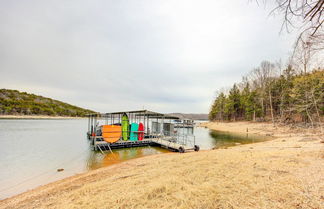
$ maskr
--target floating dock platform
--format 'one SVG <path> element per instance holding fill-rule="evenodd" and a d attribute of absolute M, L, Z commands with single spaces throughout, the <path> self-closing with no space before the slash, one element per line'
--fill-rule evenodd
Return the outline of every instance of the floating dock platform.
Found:
<path fill-rule="evenodd" d="M 94 150 L 103 152 L 104 151 L 110 151 L 114 149 L 128 148 L 135 147 L 156 146 L 168 149 L 172 151 L 183 153 L 190 151 L 199 151 L 199 146 L 196 145 L 190 146 L 178 143 L 177 142 L 174 138 L 169 137 L 163 138 L 150 138 L 139 141 L 125 141 L 121 140 L 114 143 L 109 143 L 100 139 L 100 137 L 94 137 L 97 139 L 93 139 L 93 146 Z"/>

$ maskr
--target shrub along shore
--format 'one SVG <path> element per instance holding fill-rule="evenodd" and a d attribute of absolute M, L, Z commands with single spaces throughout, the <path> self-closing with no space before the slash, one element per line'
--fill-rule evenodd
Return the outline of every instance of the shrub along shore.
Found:
<path fill-rule="evenodd" d="M 201 125 L 210 128 L 223 131 L 247 132 L 263 135 L 274 135 L 274 139 L 269 141 L 232 147 L 225 149 L 219 149 L 181 154 L 177 153 L 172 153 L 149 156 L 128 161 L 108 167 L 92 171 L 45 185 L 24 193 L 1 201 L 0 208 L 286 208 L 323 208 L 324 168 L 324 150 L 323 135 L 316 129 L 293 129 L 284 126 L 275 127 L 267 123 L 238 122 L 234 123 L 214 123 L 210 122 Z"/>

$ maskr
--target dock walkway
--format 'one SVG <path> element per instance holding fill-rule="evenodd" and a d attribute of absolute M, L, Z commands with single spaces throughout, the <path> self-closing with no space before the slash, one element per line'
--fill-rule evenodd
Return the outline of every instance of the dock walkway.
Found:
<path fill-rule="evenodd" d="M 191 147 L 179 144 L 179 143 L 174 142 L 170 140 L 166 140 L 161 138 L 153 138 L 149 140 L 153 141 L 152 142 L 160 146 L 176 151 L 181 152 L 185 152 L 190 150 L 194 150 L 194 147 Z"/>
<path fill-rule="evenodd" d="M 161 138 L 149 138 L 139 141 L 125 141 L 121 140 L 114 143 L 108 143 L 105 141 L 99 141 L 95 140 L 94 145 L 94 149 L 96 150 L 100 150 L 100 151 L 113 149 L 124 148 L 136 147 L 151 146 L 158 146 L 172 150 L 172 151 L 181 152 L 181 153 L 193 150 L 198 151 L 196 146 L 192 147 L 180 144 L 175 142 L 172 138 L 173 137 L 165 137 Z"/>

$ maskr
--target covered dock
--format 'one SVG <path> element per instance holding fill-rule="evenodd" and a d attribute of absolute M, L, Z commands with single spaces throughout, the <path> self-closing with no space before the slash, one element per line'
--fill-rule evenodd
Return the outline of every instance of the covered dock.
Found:
<path fill-rule="evenodd" d="M 179 133 L 175 127 L 176 121 L 180 121 L 180 118 L 172 115 L 164 114 L 147 110 L 137 110 L 133 111 L 116 112 L 88 114 L 88 130 L 87 135 L 94 150 L 102 151 L 123 148 L 145 146 L 159 146 L 173 151 L 184 152 L 192 150 L 197 151 L 199 150 L 199 146 L 195 144 L 195 135 L 186 135 Z M 122 118 L 126 115 L 129 121 L 129 124 L 137 123 L 137 124 L 141 123 L 143 127 L 142 131 L 137 133 L 143 136 L 141 140 L 131 140 L 123 138 L 123 137 L 112 143 L 106 141 L 102 132 L 102 128 L 106 125 L 113 125 L 118 126 L 123 123 Z M 123 130 L 121 134 L 125 134 L 125 130 Z M 128 130 L 129 133 L 133 132 Z"/>

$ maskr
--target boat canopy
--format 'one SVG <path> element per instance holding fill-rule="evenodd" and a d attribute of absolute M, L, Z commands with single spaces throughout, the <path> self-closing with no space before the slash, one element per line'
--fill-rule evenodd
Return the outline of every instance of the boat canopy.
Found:
<path fill-rule="evenodd" d="M 103 118 L 112 117 L 119 115 L 121 115 L 125 113 L 129 114 L 133 114 L 136 116 L 148 117 L 151 119 L 155 119 L 153 118 L 160 119 L 169 119 L 178 120 L 182 118 L 173 115 L 160 113 L 147 110 L 135 110 L 133 111 L 113 112 L 107 113 L 97 113 L 89 114 L 86 116 L 91 117 L 99 117 Z"/>

